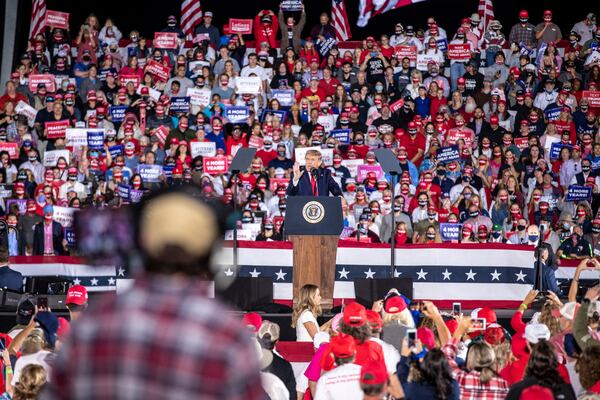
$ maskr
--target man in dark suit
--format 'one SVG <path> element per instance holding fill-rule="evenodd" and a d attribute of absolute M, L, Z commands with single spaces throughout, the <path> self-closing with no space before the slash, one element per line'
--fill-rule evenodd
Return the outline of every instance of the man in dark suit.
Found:
<path fill-rule="evenodd" d="M 5 288 L 16 291 L 22 292 L 23 286 L 23 277 L 21 273 L 10 268 L 9 265 L 9 254 L 8 249 L 4 246 L 0 246 L 0 288 L 4 289 Z"/>
<path fill-rule="evenodd" d="M 44 207 L 44 221 L 35 225 L 34 230 L 34 234 L 33 255 L 62 255 L 66 253 L 65 250 L 63 229 L 61 224 L 53 220 L 53 208 L 50 204 Z"/>
<path fill-rule="evenodd" d="M 334 196 L 341 196 L 342 192 L 339 186 L 332 177 L 330 170 L 321 168 L 322 160 L 322 154 L 317 150 L 307 150 L 305 157 L 306 165 L 304 169 L 300 169 L 298 162 L 294 163 L 293 173 L 287 189 L 288 196 L 329 196 L 330 192 Z"/>

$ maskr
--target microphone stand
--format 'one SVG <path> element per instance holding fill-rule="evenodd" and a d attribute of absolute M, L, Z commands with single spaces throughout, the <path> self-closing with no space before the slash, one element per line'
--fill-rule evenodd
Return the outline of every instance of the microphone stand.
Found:
<path fill-rule="evenodd" d="M 234 179 L 233 202 L 233 213 L 235 220 L 234 224 L 233 239 L 233 262 L 234 270 L 237 271 L 238 269 L 238 243 L 237 232 L 238 228 L 237 211 L 238 188 L 239 178 L 239 171 L 232 171 Z"/>
<path fill-rule="evenodd" d="M 391 177 L 392 197 L 392 201 L 391 224 L 391 243 L 390 266 L 390 279 L 393 279 L 395 276 L 395 243 L 396 245 L 395 236 L 396 231 L 395 220 L 395 213 L 394 209 L 395 205 L 395 177 L 398 174 L 390 172 Z"/>

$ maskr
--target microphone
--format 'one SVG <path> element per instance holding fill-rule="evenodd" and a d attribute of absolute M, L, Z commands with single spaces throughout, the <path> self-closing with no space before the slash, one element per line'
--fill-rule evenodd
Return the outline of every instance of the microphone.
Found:
<path fill-rule="evenodd" d="M 317 178 L 319 173 L 318 168 L 312 168 L 310 172 L 313 177 L 316 178 Z"/>

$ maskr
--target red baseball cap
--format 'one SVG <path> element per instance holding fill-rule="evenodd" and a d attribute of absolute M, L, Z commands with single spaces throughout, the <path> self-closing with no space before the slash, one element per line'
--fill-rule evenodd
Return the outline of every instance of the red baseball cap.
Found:
<path fill-rule="evenodd" d="M 482 308 L 477 308 L 472 311 L 471 315 L 471 319 L 480 318 L 485 318 L 486 320 L 486 326 L 497 322 L 497 317 L 495 312 L 493 309 L 486 307 Z"/>
<path fill-rule="evenodd" d="M 243 316 L 242 322 L 245 326 L 252 327 L 254 328 L 254 332 L 258 332 L 259 329 L 262 323 L 262 318 L 258 313 L 253 312 L 249 313 L 248 313 Z"/>
<path fill-rule="evenodd" d="M 457 80 L 457 84 L 465 84 L 466 82 L 465 78 L 461 77 L 460 76 Z"/>
<path fill-rule="evenodd" d="M 407 308 L 406 302 L 404 300 L 401 296 L 396 295 L 389 298 L 385 300 L 384 307 L 385 312 L 389 314 L 395 314 L 401 312 Z"/>
<path fill-rule="evenodd" d="M 500 325 L 496 324 L 492 324 L 487 327 L 484 333 L 484 340 L 491 345 L 497 345 L 503 343 L 505 340 L 505 334 L 504 330 Z"/>
<path fill-rule="evenodd" d="M 67 293 L 66 299 L 65 303 L 68 304 L 83 305 L 87 303 L 88 299 L 88 295 L 87 290 L 84 286 L 80 285 L 75 285 L 70 287 Z"/>
<path fill-rule="evenodd" d="M 492 115 L 490 118 L 490 124 L 497 124 L 499 123 L 499 119 L 497 115 Z"/>
<path fill-rule="evenodd" d="M 417 329 L 417 337 L 421 342 L 421 344 L 429 349 L 433 349 L 435 346 L 435 337 L 433 331 L 430 329 L 425 327 L 421 327 Z"/>
<path fill-rule="evenodd" d="M 381 329 L 383 326 L 383 322 L 381 317 L 379 313 L 375 311 L 371 310 L 366 310 L 366 314 L 367 320 L 372 329 Z"/>
<path fill-rule="evenodd" d="M 551 389 L 540 385 L 533 385 L 524 389 L 521 393 L 519 400 L 554 400 L 554 395 Z"/>
<path fill-rule="evenodd" d="M 385 363 L 380 360 L 376 361 L 372 361 L 362 366 L 361 370 L 360 381 L 362 384 L 373 385 L 378 385 L 386 383 L 388 379 L 387 371 L 385 367 Z"/>
<path fill-rule="evenodd" d="M 354 302 L 349 305 L 344 309 L 343 316 L 343 320 L 345 324 L 352 327 L 356 327 L 363 326 L 367 321 L 366 311 L 365 307 L 358 303 Z"/>
<path fill-rule="evenodd" d="M 529 18 L 529 15 L 527 10 L 521 10 L 519 14 L 519 18 Z"/>
<path fill-rule="evenodd" d="M 148 95 L 149 93 L 149 88 L 145 86 L 144 85 L 141 89 L 141 94 L 144 95 Z"/>
<path fill-rule="evenodd" d="M 336 358 L 348 358 L 354 356 L 356 351 L 356 348 L 354 340 L 352 336 L 343 333 L 339 333 L 339 334 L 331 338 L 330 343 L 330 347 L 331 351 Z M 356 302 L 352 304 L 357 304 Z"/>

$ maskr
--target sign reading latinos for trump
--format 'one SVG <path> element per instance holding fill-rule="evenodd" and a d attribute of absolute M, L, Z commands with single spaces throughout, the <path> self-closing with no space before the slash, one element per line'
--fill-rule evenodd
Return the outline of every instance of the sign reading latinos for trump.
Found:
<path fill-rule="evenodd" d="M 293 89 L 275 89 L 271 91 L 272 100 L 273 98 L 279 101 L 280 105 L 285 107 L 289 107 L 293 105 L 295 100 L 295 93 Z"/>
<path fill-rule="evenodd" d="M 452 223 L 440 223 L 440 236 L 443 241 L 450 241 L 459 240 L 460 238 L 462 224 Z"/>
<path fill-rule="evenodd" d="M 192 158 L 195 158 L 199 156 L 208 157 L 212 157 L 216 155 L 216 142 L 191 142 L 190 145 Z"/>
<path fill-rule="evenodd" d="M 54 75 L 50 74 L 31 74 L 29 77 L 29 83 L 28 81 L 29 90 L 33 93 L 37 93 L 38 88 L 37 88 L 40 83 L 45 83 L 46 91 L 50 93 L 56 91 L 55 79 Z"/>
<path fill-rule="evenodd" d="M 189 112 L 190 108 L 191 97 L 171 97 L 171 101 L 169 109 L 170 110 L 168 111 L 185 113 Z"/>
<path fill-rule="evenodd" d="M 17 114 L 25 116 L 27 118 L 28 124 L 31 128 L 32 127 L 34 126 L 35 120 L 37 114 L 37 110 L 26 103 L 24 101 L 20 100 L 17 104 L 15 108 L 15 111 Z"/>
<path fill-rule="evenodd" d="M 417 59 L 417 47 L 415 46 L 404 45 L 394 46 L 394 56 L 400 61 L 405 58 L 409 58 L 410 61 L 414 63 Z"/>
<path fill-rule="evenodd" d="M 209 104 L 211 96 L 211 91 L 206 89 L 188 88 L 186 95 L 190 97 L 190 103 L 195 106 L 205 106 Z"/>
<path fill-rule="evenodd" d="M 255 94 L 255 95 L 260 93 L 262 89 L 262 82 L 260 77 L 253 76 L 255 77 L 238 77 L 236 80 L 237 90 L 239 94 Z"/>
<path fill-rule="evenodd" d="M 203 172 L 210 175 L 217 175 L 225 173 L 227 171 L 228 163 L 227 158 L 223 156 L 219 156 L 215 157 L 203 157 Z"/>
<path fill-rule="evenodd" d="M 62 29 L 69 30 L 69 13 L 49 10 L 46 10 L 45 25 L 49 27 Z"/>
<path fill-rule="evenodd" d="M 159 63 L 153 60 L 151 60 L 146 64 L 145 71 L 154 76 L 159 80 L 165 82 L 169 80 L 170 74 L 170 68 Z"/>
<path fill-rule="evenodd" d="M 65 228 L 69 228 L 73 226 L 74 216 L 76 209 L 69 207 L 65 207 L 53 206 L 54 213 L 53 216 L 54 221 L 58 222 Z"/>
<path fill-rule="evenodd" d="M 45 122 L 46 136 L 49 139 L 65 138 L 66 130 L 70 125 L 69 120 L 62 120 L 60 121 L 49 121 Z"/>
<path fill-rule="evenodd" d="M 551 146 L 550 154 L 550 158 L 551 160 L 555 160 L 559 158 L 560 154 L 561 151 L 563 147 L 566 147 L 570 149 L 572 148 L 572 144 L 565 144 L 558 142 L 560 143 L 553 143 Z"/>
<path fill-rule="evenodd" d="M 364 164 L 358 166 L 357 169 L 356 181 L 360 184 L 366 179 L 369 173 L 375 173 L 377 180 L 384 178 L 384 172 L 380 165 L 368 165 Z"/>
<path fill-rule="evenodd" d="M 176 32 L 155 32 L 154 37 L 153 44 L 152 42 L 154 48 L 163 49 L 176 49 L 178 46 L 178 40 Z"/>
<path fill-rule="evenodd" d="M 589 106 L 592 107 L 600 107 L 600 91 L 596 90 L 597 91 L 591 91 L 587 90 L 589 91 L 583 91 L 583 95 L 582 96 L 583 98 L 587 98 L 589 101 Z"/>
<path fill-rule="evenodd" d="M 103 129 L 101 130 L 88 130 L 87 133 L 87 140 L 88 148 L 94 150 L 100 150 L 104 148 L 104 131 Z"/>
<path fill-rule="evenodd" d="M 348 144 L 350 143 L 350 139 L 351 129 L 334 129 L 329 133 L 329 137 L 336 139 L 338 141 L 343 144 Z"/>
<path fill-rule="evenodd" d="M 87 146 L 88 142 L 87 133 L 87 129 L 83 128 L 70 128 L 66 130 L 66 146 L 73 147 L 80 147 Z"/>
<path fill-rule="evenodd" d="M 556 121 L 558 118 L 561 111 L 561 107 L 556 107 L 549 109 L 545 109 L 544 112 L 545 116 L 548 121 Z"/>
<path fill-rule="evenodd" d="M 315 150 L 321 153 L 323 164 L 330 167 L 333 163 L 333 149 L 323 149 L 319 147 L 313 146 L 315 147 L 297 148 L 295 150 L 295 159 L 299 165 L 304 166 L 306 163 L 305 157 L 307 151 L 311 150 Z"/>
<path fill-rule="evenodd" d="M 229 18 L 229 30 L 231 35 L 238 34 L 248 34 L 252 33 L 253 19 L 241 19 Z"/>
<path fill-rule="evenodd" d="M 137 166 L 137 173 L 141 176 L 144 183 L 155 183 L 160 182 L 160 178 L 162 174 L 163 170 L 162 165 L 157 165 L 141 164 Z"/>
<path fill-rule="evenodd" d="M 11 159 L 15 159 L 19 158 L 19 147 L 17 143 L 11 142 L 0 142 L 0 152 L 4 151 L 8 152 L 9 156 Z"/>
<path fill-rule="evenodd" d="M 466 44 L 448 44 L 448 58 L 452 60 L 459 60 L 463 61 L 465 60 L 469 60 L 471 56 L 471 51 L 470 46 L 467 42 Z"/>
<path fill-rule="evenodd" d="M 448 163 L 460 159 L 460 154 L 459 149 L 457 145 L 452 146 L 444 147 L 437 149 L 437 159 L 438 163 Z"/>
<path fill-rule="evenodd" d="M 565 201 L 572 201 L 589 200 L 592 195 L 592 188 L 593 187 L 589 186 L 569 185 Z"/>
<path fill-rule="evenodd" d="M 280 7 L 282 11 L 290 12 L 301 11 L 302 9 L 302 4 L 303 6 L 302 0 L 284 0 L 280 2 Z"/>
<path fill-rule="evenodd" d="M 246 106 L 226 106 L 224 112 L 224 116 L 229 122 L 234 123 L 245 123 L 250 115 L 249 108 Z"/>
<path fill-rule="evenodd" d="M 128 106 L 110 106 L 109 109 L 110 114 L 112 122 L 121 122 L 124 120 L 126 112 Z"/>

